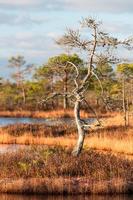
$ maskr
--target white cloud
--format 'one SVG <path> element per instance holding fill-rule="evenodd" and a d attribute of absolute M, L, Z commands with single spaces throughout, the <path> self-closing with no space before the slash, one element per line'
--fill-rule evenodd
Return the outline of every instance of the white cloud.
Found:
<path fill-rule="evenodd" d="M 32 25 L 36 25 L 34 24 L 39 25 L 49 20 L 46 18 L 45 19 L 40 17 L 34 16 L 32 16 L 26 13 L 22 14 L 19 15 L 19 17 L 18 15 L 14 21 L 14 25 L 21 25 L 19 24 L 23 25 L 21 24 Z"/>
<path fill-rule="evenodd" d="M 39 3 L 39 0 L 38 1 L 36 0 L 0 0 L 0 4 L 3 5 L 13 5 L 17 6 L 30 5 L 35 5 Z"/>
<path fill-rule="evenodd" d="M 121 36 L 125 38 L 126 37 L 133 35 L 133 23 L 131 22 L 125 22 L 124 20 L 124 23 L 121 19 L 121 21 L 117 20 L 119 21 L 115 20 L 117 21 L 109 20 L 105 20 L 102 26 L 102 27 L 104 31 L 112 34 L 117 35 L 117 37 L 121 37 Z"/>
<path fill-rule="evenodd" d="M 42 9 L 47 8 L 49 9 L 60 8 L 61 5 L 65 6 L 64 5 L 64 1 L 60 0 L 0 0 L 0 5 L 7 8 L 13 7 L 14 8 L 22 8 L 23 10 L 23 7 L 32 8 L 36 8 L 34 9 L 38 8 Z"/>
<path fill-rule="evenodd" d="M 48 37 L 54 40 L 55 40 L 63 35 L 61 34 L 63 33 L 56 31 L 58 32 L 53 32 L 55 31 L 51 32 L 53 31 L 47 33 L 47 35 Z"/>
<path fill-rule="evenodd" d="M 93 12 L 132 12 L 133 10 L 133 1 L 131 0 L 125 0 L 127 1 L 121 0 L 81 0 L 83 1 L 79 0 L 65 0 L 67 6 L 74 8 L 82 9 L 87 10 Z"/>
<path fill-rule="evenodd" d="M 38 9 L 42 10 L 46 9 L 55 10 L 60 10 L 64 9 L 71 10 L 76 10 L 76 9 L 84 11 L 83 10 L 90 12 L 95 12 L 93 13 L 100 12 L 117 12 L 115 13 L 122 12 L 132 12 L 133 10 L 133 1 L 131 0 L 0 0 L 0 6 L 10 8 L 10 7 L 15 8 L 19 8 L 23 9 L 23 7 Z"/>
<path fill-rule="evenodd" d="M 28 32 L 28 31 L 26 32 L 18 32 L 14 35 L 6 36 L 2 36 L 0 37 L 1 51 L 1 57 L 5 57 L 7 58 L 14 55 L 21 54 L 29 58 L 39 60 L 43 58 L 43 60 L 45 60 L 50 56 L 55 54 L 58 53 L 58 49 L 52 39 L 45 34 L 43 33 L 38 34 L 36 33 Z"/>
<path fill-rule="evenodd" d="M 18 14 L 14 13 L 0 12 L 0 25 L 6 25 L 10 26 L 8 25 L 12 26 L 12 25 L 16 26 L 21 25 L 19 26 L 26 25 L 39 25 L 44 23 L 50 20 L 46 17 L 44 17 L 36 15 L 29 14 L 26 12 L 20 13 Z"/>

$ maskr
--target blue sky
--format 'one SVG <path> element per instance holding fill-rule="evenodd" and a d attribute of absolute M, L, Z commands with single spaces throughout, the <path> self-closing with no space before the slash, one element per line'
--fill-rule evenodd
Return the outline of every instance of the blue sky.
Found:
<path fill-rule="evenodd" d="M 0 0 L 0 67 L 0 76 L 9 77 L 10 70 L 7 66 L 8 64 L 8 60 L 11 56 L 20 55 L 24 56 L 28 63 L 35 63 L 37 66 L 47 61 L 48 57 L 59 54 L 64 51 L 55 44 L 54 40 L 61 36 L 65 31 L 66 27 L 74 28 L 78 27 L 78 21 L 83 17 L 91 16 L 95 17 L 103 22 L 103 29 L 107 31 L 117 37 L 124 38 L 133 35 L 133 0 Z M 133 61 L 133 53 L 126 51 L 122 51 L 120 56 L 125 58 L 126 57 Z"/>

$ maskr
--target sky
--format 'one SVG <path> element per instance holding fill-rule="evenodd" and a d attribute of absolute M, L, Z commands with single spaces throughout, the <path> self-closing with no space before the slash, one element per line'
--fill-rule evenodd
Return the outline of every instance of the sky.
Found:
<path fill-rule="evenodd" d="M 102 21 L 104 31 L 108 32 L 114 36 L 121 38 L 126 38 L 133 35 L 133 0 L 0 0 L 0 76 L 7 78 L 10 76 L 11 70 L 8 66 L 8 59 L 12 56 L 21 55 L 25 57 L 27 63 L 33 63 L 38 66 L 46 62 L 49 57 L 63 53 L 65 50 L 55 44 L 55 40 L 64 34 L 67 27 L 74 28 L 78 27 L 78 23 L 82 17 L 86 17 L 90 16 Z M 122 57 L 127 58 L 131 61 L 133 61 L 133 52 L 124 50 L 120 53 Z"/>

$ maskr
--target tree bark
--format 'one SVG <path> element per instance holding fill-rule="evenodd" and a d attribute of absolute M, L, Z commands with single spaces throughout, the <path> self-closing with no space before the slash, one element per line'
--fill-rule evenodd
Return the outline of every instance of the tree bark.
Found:
<path fill-rule="evenodd" d="M 66 70 L 64 70 L 65 74 L 64 81 L 64 97 L 63 108 L 66 109 L 68 108 L 68 99 L 67 95 L 68 89 L 68 75 Z"/>
<path fill-rule="evenodd" d="M 64 99 L 63 108 L 66 109 L 68 108 L 68 100 L 67 95 L 64 95 Z"/>
<path fill-rule="evenodd" d="M 77 99 L 75 103 L 74 111 L 75 119 L 77 127 L 78 133 L 78 140 L 76 145 L 72 153 L 74 156 L 78 156 L 81 152 L 83 147 L 85 136 L 85 131 L 80 118 L 80 107 L 81 101 Z"/>
<path fill-rule="evenodd" d="M 127 112 L 127 126 L 129 126 L 129 98 L 127 98 L 127 110 L 126 108 Z"/>
<path fill-rule="evenodd" d="M 54 75 L 52 74 L 50 78 L 51 80 L 51 92 L 53 95 L 54 91 Z M 51 105 L 54 110 L 54 100 L 52 98 Z"/>
<path fill-rule="evenodd" d="M 25 106 L 26 102 L 26 98 L 25 89 L 23 85 L 22 86 L 22 91 L 23 103 Z"/>
<path fill-rule="evenodd" d="M 123 79 L 123 105 L 124 119 L 124 123 L 126 127 L 127 125 L 127 114 L 126 105 L 125 92 L 125 76 Z"/>

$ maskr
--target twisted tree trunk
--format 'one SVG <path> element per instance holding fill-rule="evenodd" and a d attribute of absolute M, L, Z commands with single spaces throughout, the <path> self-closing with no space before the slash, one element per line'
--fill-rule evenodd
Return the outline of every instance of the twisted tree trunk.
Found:
<path fill-rule="evenodd" d="M 80 118 L 80 108 L 81 100 L 77 99 L 75 103 L 74 112 L 76 124 L 78 132 L 78 140 L 76 145 L 72 153 L 74 156 L 78 156 L 81 152 L 83 147 L 85 136 L 85 132 L 82 122 Z"/>

